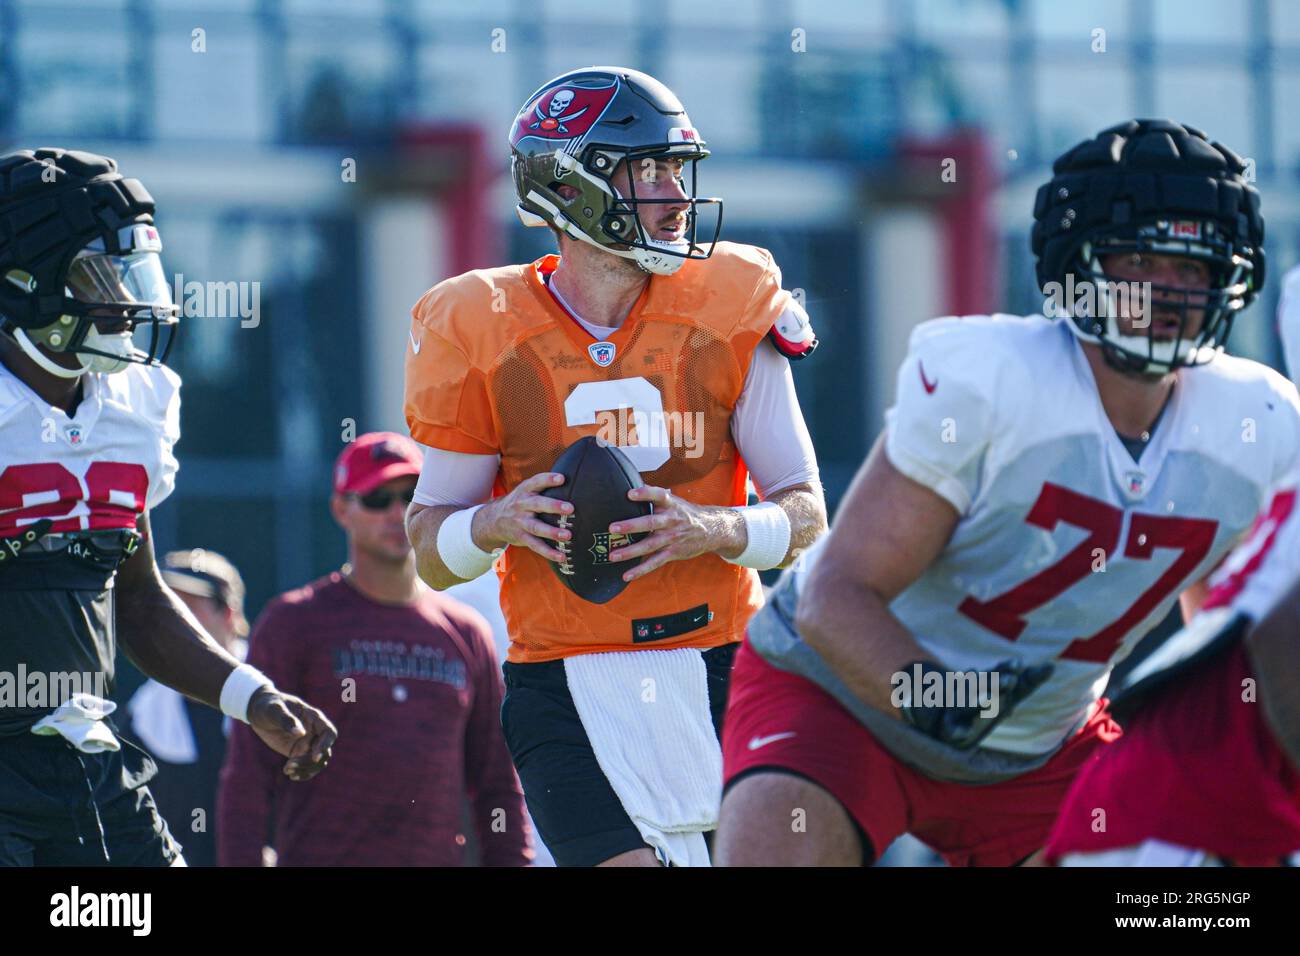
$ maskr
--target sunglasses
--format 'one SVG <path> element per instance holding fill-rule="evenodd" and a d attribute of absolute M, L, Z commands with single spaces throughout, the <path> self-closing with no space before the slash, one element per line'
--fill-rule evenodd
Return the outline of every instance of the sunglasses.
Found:
<path fill-rule="evenodd" d="M 414 486 L 401 492 L 396 492 L 377 490 L 364 495 L 352 495 L 366 510 L 379 511 L 388 509 L 395 499 L 399 499 L 405 504 L 410 504 L 413 499 Z"/>

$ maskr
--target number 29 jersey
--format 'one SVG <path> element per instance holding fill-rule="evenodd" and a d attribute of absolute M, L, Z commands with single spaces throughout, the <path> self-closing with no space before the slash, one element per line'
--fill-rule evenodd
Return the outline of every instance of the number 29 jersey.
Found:
<path fill-rule="evenodd" d="M 654 276 L 620 328 L 604 340 L 595 339 L 556 302 L 544 282 L 559 264 L 554 254 L 529 264 L 468 273 L 436 285 L 415 305 L 406 368 L 406 415 L 412 437 L 426 445 L 450 451 L 501 455 L 494 495 L 505 494 L 525 478 L 550 469 L 565 447 L 583 436 L 596 435 L 621 447 L 648 485 L 663 487 L 698 505 L 744 505 L 748 472 L 731 436 L 730 423 L 754 351 L 791 301 L 769 252 L 750 246 L 721 242 L 707 260 L 688 260 L 674 276 Z M 581 653 L 688 646 L 710 647 L 738 640 L 763 597 L 756 572 L 710 554 L 672 562 L 635 581 L 606 605 L 590 604 L 571 594 L 541 555 L 511 546 L 501 561 L 501 602 L 511 640 L 510 661 L 529 664 Z M 573 547 L 600 547 L 600 542 L 574 542 Z"/>
<path fill-rule="evenodd" d="M 72 417 L 45 402 L 0 364 L 0 538 L 9 539 L 0 566 L 0 672 L 53 674 L 100 675 L 110 690 L 116 654 L 112 592 L 116 563 L 124 557 L 120 533 L 135 530 L 139 516 L 171 494 L 178 466 L 172 449 L 179 436 L 179 378 L 172 370 L 133 365 L 113 375 L 89 373 L 82 378 L 83 396 Z M 49 708 L 0 707 L 0 735 L 21 731 Z M 53 522 L 40 541 L 19 551 L 12 546 L 25 529 L 42 520 Z"/>
<path fill-rule="evenodd" d="M 891 603 L 891 610 L 935 661 L 959 670 L 988 670 L 1007 658 L 1054 663 L 1055 673 L 982 742 L 984 749 L 1029 755 L 1049 753 L 1083 721 L 1106 685 L 1111 669 L 1167 614 L 1184 588 L 1206 576 L 1251 526 L 1273 489 L 1295 464 L 1300 443 L 1300 403 L 1293 383 L 1259 363 L 1222 354 L 1206 365 L 1180 370 L 1168 404 L 1138 460 L 1134 460 L 1106 416 L 1087 357 L 1065 324 L 1038 316 L 942 318 L 917 326 L 899 372 L 897 400 L 886 416 L 885 452 L 896 469 L 944 497 L 961 516 L 939 559 Z"/>

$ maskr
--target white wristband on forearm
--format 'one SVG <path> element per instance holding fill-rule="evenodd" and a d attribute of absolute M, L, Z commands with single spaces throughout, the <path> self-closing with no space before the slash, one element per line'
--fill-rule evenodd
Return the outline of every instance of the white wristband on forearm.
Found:
<path fill-rule="evenodd" d="M 253 696 L 264 687 L 274 687 L 272 680 L 250 664 L 241 664 L 232 671 L 226 680 L 220 694 L 220 706 L 223 713 L 247 724 L 247 708 Z"/>
<path fill-rule="evenodd" d="M 473 517 L 482 505 L 452 512 L 440 525 L 437 537 L 437 547 L 440 558 L 449 570 L 458 577 L 468 580 L 478 578 L 490 569 L 494 560 L 504 549 L 488 552 L 484 551 L 474 543 L 471 530 Z"/>
<path fill-rule="evenodd" d="M 738 557 L 725 559 L 732 563 L 761 570 L 774 568 L 782 562 L 789 548 L 791 533 L 789 517 L 781 506 L 772 502 L 764 502 L 756 505 L 734 507 L 742 516 L 746 525 L 748 541 L 745 549 Z"/>

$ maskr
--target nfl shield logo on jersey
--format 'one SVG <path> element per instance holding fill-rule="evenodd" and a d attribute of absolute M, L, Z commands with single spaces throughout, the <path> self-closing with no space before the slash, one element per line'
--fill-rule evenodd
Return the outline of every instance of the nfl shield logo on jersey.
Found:
<path fill-rule="evenodd" d="M 1144 473 L 1139 471 L 1131 471 L 1126 473 L 1127 490 L 1130 494 L 1139 495 L 1145 491 L 1145 485 L 1146 477 Z"/>
<path fill-rule="evenodd" d="M 65 431 L 65 437 L 71 446 L 77 446 L 81 444 L 84 437 L 84 433 L 81 425 L 77 424 L 70 424 Z"/>
<path fill-rule="evenodd" d="M 601 367 L 608 367 L 614 360 L 616 349 L 613 344 L 606 342 L 598 342 L 588 346 L 589 355 L 596 364 Z"/>

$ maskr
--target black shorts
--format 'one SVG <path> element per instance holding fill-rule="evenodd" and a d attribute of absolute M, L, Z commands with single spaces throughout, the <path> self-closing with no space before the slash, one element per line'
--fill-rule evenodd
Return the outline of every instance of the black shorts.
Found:
<path fill-rule="evenodd" d="M 145 782 L 156 774 L 156 764 L 143 750 L 120 737 L 121 751 L 84 755 L 60 737 L 28 734 L 0 737 L 0 866 L 171 866 L 182 853 L 159 814 Z"/>
<path fill-rule="evenodd" d="M 506 692 L 502 707 L 503 732 L 521 781 L 529 811 L 540 836 L 559 866 L 593 866 L 628 851 L 647 847 L 600 768 L 569 691 L 563 659 L 537 664 L 503 664 Z M 714 730 L 720 740 L 732 662 L 739 644 L 733 643 L 703 651 Z"/>

